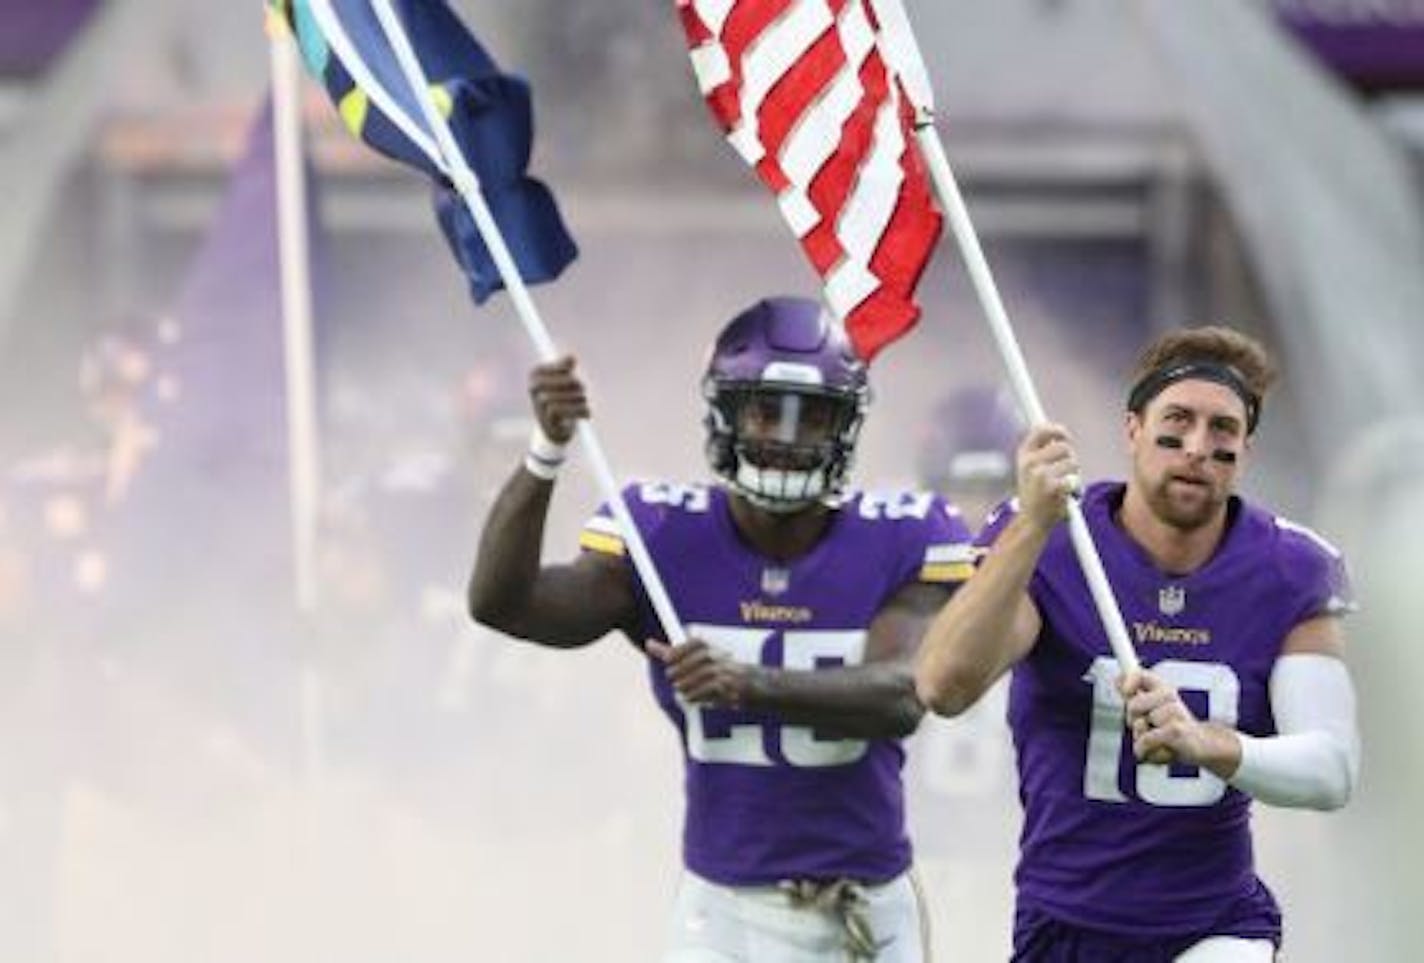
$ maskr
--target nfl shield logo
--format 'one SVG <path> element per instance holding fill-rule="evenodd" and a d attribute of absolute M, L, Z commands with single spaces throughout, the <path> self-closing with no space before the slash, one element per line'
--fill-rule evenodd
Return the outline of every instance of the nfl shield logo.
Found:
<path fill-rule="evenodd" d="M 766 595 L 775 596 L 783 593 L 789 588 L 790 570 L 786 568 L 768 567 L 763 572 L 761 583 L 762 590 Z"/>
<path fill-rule="evenodd" d="M 1166 616 L 1174 616 L 1182 612 L 1185 606 L 1185 590 L 1180 586 L 1166 586 L 1159 589 L 1159 611 Z"/>

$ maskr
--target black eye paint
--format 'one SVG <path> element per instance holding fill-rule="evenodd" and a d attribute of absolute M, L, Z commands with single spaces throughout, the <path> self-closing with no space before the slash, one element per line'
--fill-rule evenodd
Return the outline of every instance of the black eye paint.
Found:
<path fill-rule="evenodd" d="M 1173 436 L 1164 435 L 1156 437 L 1155 442 L 1158 447 L 1171 450 L 1179 450 L 1185 447 L 1183 439 Z M 1238 452 L 1226 449 L 1215 449 L 1211 455 L 1212 460 L 1225 464 L 1235 464 L 1238 460 Z"/>

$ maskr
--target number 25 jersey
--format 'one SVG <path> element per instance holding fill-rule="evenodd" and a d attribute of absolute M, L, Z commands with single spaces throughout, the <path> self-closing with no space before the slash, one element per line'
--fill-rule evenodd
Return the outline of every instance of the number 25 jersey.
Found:
<path fill-rule="evenodd" d="M 796 671 L 860 665 L 871 620 L 901 588 L 917 581 L 955 584 L 972 573 L 970 535 L 957 514 L 935 495 L 907 493 L 849 495 L 833 512 L 823 537 L 807 554 L 786 562 L 774 562 L 751 549 L 737 533 L 726 491 L 715 487 L 643 484 L 625 490 L 627 504 L 688 634 L 741 662 Z M 692 872 L 723 885 L 765 885 L 788 879 L 888 881 L 910 865 L 901 779 L 904 752 L 898 739 L 845 739 L 804 726 L 782 724 L 774 714 L 691 706 L 676 695 L 659 660 L 649 659 L 650 682 L 659 705 L 680 731 L 685 760 L 684 861 Z M 586 550 L 623 554 L 623 542 L 606 507 L 587 524 L 580 541 Z M 642 619 L 636 643 L 663 636 L 639 584 Z"/>

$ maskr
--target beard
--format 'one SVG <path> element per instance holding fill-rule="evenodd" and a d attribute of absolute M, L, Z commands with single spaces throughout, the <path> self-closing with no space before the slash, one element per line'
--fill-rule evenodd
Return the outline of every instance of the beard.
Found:
<path fill-rule="evenodd" d="M 1227 494 L 1209 481 L 1198 484 L 1184 483 L 1171 474 L 1155 483 L 1142 485 L 1146 502 L 1151 510 L 1163 523 L 1184 533 L 1197 531 L 1219 518 L 1227 503 Z"/>

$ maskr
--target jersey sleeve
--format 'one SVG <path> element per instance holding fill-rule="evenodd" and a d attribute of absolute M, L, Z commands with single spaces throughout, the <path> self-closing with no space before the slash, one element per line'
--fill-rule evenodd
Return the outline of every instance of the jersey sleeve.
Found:
<path fill-rule="evenodd" d="M 1277 516 L 1276 521 L 1280 542 L 1279 562 L 1282 574 L 1290 588 L 1295 602 L 1297 623 L 1321 616 L 1343 616 L 1358 610 L 1344 554 L 1325 538 L 1307 527 Z"/>
<path fill-rule="evenodd" d="M 579 546 L 582 551 L 618 557 L 625 556 L 626 550 L 623 533 L 608 502 L 603 502 L 587 520 L 581 530 L 578 539 Z M 634 492 L 634 486 L 626 486 L 622 493 L 626 501 L 631 499 Z"/>
<path fill-rule="evenodd" d="M 973 536 L 958 510 L 938 495 L 933 495 L 930 501 L 930 507 L 919 527 L 919 536 L 914 550 L 917 555 L 917 582 L 956 586 L 968 579 L 974 572 L 974 555 Z"/>
<path fill-rule="evenodd" d="M 973 543 L 975 552 L 974 559 L 976 564 L 985 556 L 1004 530 L 1018 513 L 1018 503 L 1016 498 L 1010 498 L 1001 502 L 989 513 L 979 533 L 975 538 Z"/>
<path fill-rule="evenodd" d="M 579 546 L 583 551 L 624 558 L 627 554 L 624 533 L 609 502 L 603 502 L 586 522 L 579 535 Z M 645 541 L 656 527 L 659 520 L 656 506 L 649 504 L 647 496 L 650 483 L 634 482 L 625 486 L 621 493 L 628 510 Z"/>
<path fill-rule="evenodd" d="M 582 551 L 618 557 L 626 555 L 626 549 L 623 532 L 609 504 L 604 501 L 585 523 L 578 537 L 578 545 Z M 634 491 L 633 485 L 623 489 L 625 500 L 630 500 Z"/>
<path fill-rule="evenodd" d="M 623 500 L 637 529 L 650 552 L 654 550 L 659 534 L 675 515 L 702 514 L 709 510 L 711 503 L 710 490 L 704 485 L 689 485 L 657 481 L 640 481 L 628 484 L 622 491 Z M 625 535 L 610 505 L 604 502 L 586 523 L 578 536 L 581 550 L 619 557 L 626 556 Z"/>

